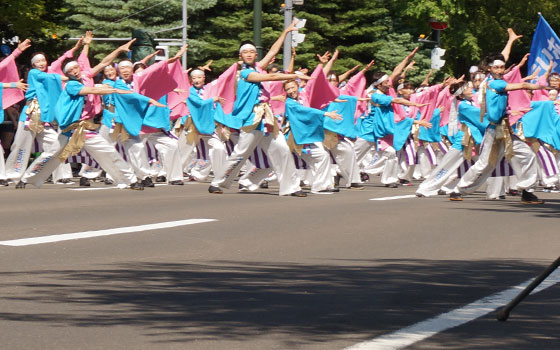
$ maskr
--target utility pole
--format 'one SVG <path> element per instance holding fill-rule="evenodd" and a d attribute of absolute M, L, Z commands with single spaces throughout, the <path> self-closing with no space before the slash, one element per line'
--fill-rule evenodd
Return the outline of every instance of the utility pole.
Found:
<path fill-rule="evenodd" d="M 187 6 L 188 0 L 183 0 L 182 11 L 182 45 L 185 45 L 187 42 Z M 182 63 L 183 69 L 187 70 L 187 54 L 186 51 L 182 58 Z"/>
<path fill-rule="evenodd" d="M 289 32 L 286 37 L 284 42 L 283 49 L 283 69 L 285 70 L 289 67 L 291 56 L 292 38 L 292 34 L 293 33 Z M 284 17 L 284 30 L 292 23 L 293 17 L 293 0 L 285 0 Z"/>
<path fill-rule="evenodd" d="M 261 59 L 263 58 L 263 50 L 261 37 L 262 21 L 262 0 L 254 0 L 253 31 L 253 40 L 254 44 L 257 49 L 258 58 Z"/>

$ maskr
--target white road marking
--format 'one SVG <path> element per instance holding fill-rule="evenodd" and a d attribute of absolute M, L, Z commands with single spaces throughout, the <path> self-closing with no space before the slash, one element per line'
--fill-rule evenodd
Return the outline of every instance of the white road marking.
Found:
<path fill-rule="evenodd" d="M 175 227 L 209 222 L 218 221 L 215 219 L 190 219 L 186 220 L 174 221 L 160 223 L 126 227 L 94 231 L 90 231 L 53 235 L 12 240 L 0 241 L 0 245 L 13 246 L 23 246 L 56 242 L 70 240 L 103 236 L 113 235 L 125 233 L 137 232 Z"/>
<path fill-rule="evenodd" d="M 461 308 L 453 310 L 435 317 L 418 323 L 395 332 L 378 337 L 371 340 L 362 342 L 346 348 L 344 350 L 388 350 L 401 349 L 423 340 L 448 329 L 456 327 L 481 317 L 505 305 L 515 298 L 533 279 L 531 279 L 519 285 L 506 290 L 478 300 Z M 560 282 L 560 270 L 556 270 L 531 293 L 532 294 L 539 292 Z"/>
<path fill-rule="evenodd" d="M 417 196 L 415 195 L 404 195 L 402 196 L 384 197 L 376 198 L 372 198 L 369 200 L 376 201 L 382 201 L 399 199 L 414 198 Z"/>

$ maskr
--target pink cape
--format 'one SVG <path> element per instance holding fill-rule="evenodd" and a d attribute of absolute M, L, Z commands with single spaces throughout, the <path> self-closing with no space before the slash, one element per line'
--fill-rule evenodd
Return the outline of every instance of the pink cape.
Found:
<path fill-rule="evenodd" d="M 9 83 L 15 82 L 19 82 L 20 79 L 15 60 L 21 53 L 20 49 L 16 49 L 13 53 L 1 62 L 0 63 L 0 82 Z M 18 89 L 10 88 L 8 89 L 3 89 L 2 98 L 2 108 L 6 109 L 20 101 L 24 99 L 24 93 Z"/>
<path fill-rule="evenodd" d="M 225 101 L 222 107 L 223 107 L 224 114 L 230 114 L 233 110 L 233 108 L 236 96 L 235 92 L 237 83 L 237 76 L 238 64 L 234 63 L 215 80 L 210 83 L 205 87 L 204 96 L 205 99 L 214 97 L 219 96 L 225 99 Z"/>
<path fill-rule="evenodd" d="M 349 79 L 348 83 L 339 91 L 345 95 L 353 96 L 358 98 L 367 97 L 367 93 L 365 93 L 366 83 L 366 79 L 362 70 Z M 356 110 L 355 114 L 355 118 L 354 122 L 356 122 L 359 117 L 367 111 L 368 107 L 368 101 L 358 101 Z"/>
<path fill-rule="evenodd" d="M 179 64 L 179 72 L 182 72 L 178 60 L 172 64 L 168 64 L 166 60 L 162 60 L 150 66 L 142 72 L 142 75 L 134 74 L 134 85 L 135 92 L 153 99 L 157 100 L 171 92 L 179 85 L 172 74 L 175 74 L 174 69 L 176 69 L 176 65 Z"/>
<path fill-rule="evenodd" d="M 189 91 L 191 86 L 188 77 L 187 73 L 183 71 L 181 63 L 178 61 L 176 61 L 170 65 L 169 70 L 172 77 L 177 83 L 177 89 L 183 90 L 185 92 L 180 92 L 172 91 L 168 93 L 168 101 L 167 99 L 168 106 L 171 110 L 170 119 L 175 120 L 183 117 L 190 114 L 186 101 L 189 95 Z"/>
<path fill-rule="evenodd" d="M 305 93 L 302 99 L 309 106 L 318 109 L 322 109 L 335 100 L 340 94 L 337 88 L 333 87 L 328 81 L 324 73 L 322 64 L 319 64 L 311 75 L 312 79 L 309 80 L 305 88 Z"/>
<path fill-rule="evenodd" d="M 530 110 L 531 101 L 528 95 L 525 90 L 515 90 L 508 92 L 508 111 L 510 124 L 515 124 L 526 112 Z M 504 80 L 508 83 L 521 83 L 522 79 L 519 67 L 515 66 L 507 75 L 507 79 L 504 75 Z"/>

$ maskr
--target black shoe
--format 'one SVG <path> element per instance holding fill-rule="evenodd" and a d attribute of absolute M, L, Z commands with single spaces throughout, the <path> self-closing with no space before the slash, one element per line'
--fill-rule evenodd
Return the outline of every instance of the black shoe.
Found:
<path fill-rule="evenodd" d="M 184 185 L 183 181 L 181 180 L 176 180 L 175 181 L 171 181 L 170 180 L 169 185 Z"/>
<path fill-rule="evenodd" d="M 310 185 L 305 184 L 305 182 L 301 181 L 300 182 L 300 186 L 302 189 L 306 189 L 308 190 L 310 189 Z"/>
<path fill-rule="evenodd" d="M 523 190 L 522 193 L 521 199 L 521 203 L 528 204 L 544 204 L 544 200 L 539 199 L 537 196 L 530 192 L 528 192 L 525 190 Z"/>
<path fill-rule="evenodd" d="M 264 189 L 268 189 L 269 188 L 269 184 L 268 181 L 264 180 L 266 181 L 264 181 L 260 184 L 260 188 Z"/>
<path fill-rule="evenodd" d="M 86 177 L 81 177 L 80 179 L 79 186 L 82 187 L 90 187 L 91 185 L 89 179 L 85 178 Z"/>
<path fill-rule="evenodd" d="M 301 191 L 297 191 L 290 194 L 290 196 L 297 197 L 307 197 L 307 194 L 304 192 L 300 190 Z"/>
<path fill-rule="evenodd" d="M 210 185 L 208 189 L 209 193 L 214 194 L 223 194 L 223 190 L 219 187 L 218 186 L 214 186 Z"/>
<path fill-rule="evenodd" d="M 393 183 L 391 184 L 385 184 L 385 187 L 392 188 L 398 188 L 398 184 L 397 183 Z"/>
<path fill-rule="evenodd" d="M 156 179 L 156 183 L 163 183 L 167 182 L 167 180 L 165 176 L 157 176 Z M 151 182 L 151 179 L 150 180 Z"/>
<path fill-rule="evenodd" d="M 370 178 L 368 174 L 363 172 L 361 174 L 360 172 L 360 177 L 362 182 L 368 182 Z"/>
<path fill-rule="evenodd" d="M 497 198 L 500 200 L 505 200 L 506 198 L 506 196 L 505 195 L 501 195 Z"/>
<path fill-rule="evenodd" d="M 441 190 L 438 190 L 437 194 L 440 195 L 447 195 L 447 192 L 443 190 L 439 189 Z"/>
<path fill-rule="evenodd" d="M 332 189 L 329 189 L 329 191 L 337 193 L 338 192 L 340 192 L 340 189 L 337 187 L 336 187 Z"/>
<path fill-rule="evenodd" d="M 106 185 L 110 185 L 114 184 L 114 181 L 108 178 L 105 178 L 104 182 Z"/>
<path fill-rule="evenodd" d="M 146 178 L 142 180 L 141 185 L 142 183 L 143 187 L 155 187 L 154 183 L 152 182 L 152 178 L 150 177 L 146 177 Z"/>
<path fill-rule="evenodd" d="M 15 188 L 18 189 L 24 189 L 26 185 L 26 183 L 21 181 L 19 181 L 16 186 Z"/>
<path fill-rule="evenodd" d="M 241 184 L 239 184 L 238 188 L 240 192 L 248 192 L 249 190 L 250 189 L 246 186 Z"/>
<path fill-rule="evenodd" d="M 509 190 L 509 192 L 507 194 L 511 196 L 517 196 L 519 195 L 519 191 L 515 190 Z"/>
<path fill-rule="evenodd" d="M 454 201 L 463 201 L 462 195 L 461 194 L 456 192 L 452 192 L 449 196 L 449 200 Z"/>
<path fill-rule="evenodd" d="M 2 179 L 1 181 L 0 179 L 0 186 L 8 186 L 9 184 L 7 180 Z"/>
<path fill-rule="evenodd" d="M 358 183 L 351 183 L 350 187 L 349 188 L 349 189 L 356 190 L 363 190 L 364 188 L 365 187 Z"/>
<path fill-rule="evenodd" d="M 140 190 L 140 191 L 144 190 L 144 187 L 140 181 L 137 181 L 129 186 L 130 189 L 133 190 Z"/>
<path fill-rule="evenodd" d="M 335 187 L 338 187 L 340 183 L 341 176 L 340 175 L 336 175 L 334 178 L 334 183 Z"/>
<path fill-rule="evenodd" d="M 409 181 L 405 179 L 400 179 L 399 182 L 402 186 L 411 186 L 411 185 L 410 181 Z"/>

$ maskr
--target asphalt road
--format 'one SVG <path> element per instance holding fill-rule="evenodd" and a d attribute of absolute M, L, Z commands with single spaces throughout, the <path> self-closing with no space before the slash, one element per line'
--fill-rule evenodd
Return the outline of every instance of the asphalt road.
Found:
<path fill-rule="evenodd" d="M 278 197 L 274 186 L 258 193 L 238 193 L 234 188 L 221 195 L 208 195 L 206 185 L 165 186 L 139 191 L 108 189 L 102 184 L 93 184 L 101 190 L 75 191 L 78 185 L 46 185 L 40 189 L 0 188 L 0 241 L 128 227 L 190 219 L 214 219 L 204 223 L 23 246 L 0 245 L 0 349 L 342 349 L 395 332 L 516 286 L 537 275 L 559 255 L 560 194 L 538 194 L 548 202 L 538 206 L 521 205 L 517 196 L 503 201 L 485 201 L 483 192 L 465 198 L 464 202 L 451 202 L 446 198 L 403 198 L 379 201 L 369 199 L 413 195 L 416 186 L 388 190 L 380 185 L 377 178 L 362 191 L 343 190 L 336 195 L 311 195 L 306 198 Z M 554 285 L 528 298 L 515 309 L 507 322 L 497 322 L 493 312 L 410 344 L 409 349 L 560 349 L 560 287 Z"/>

